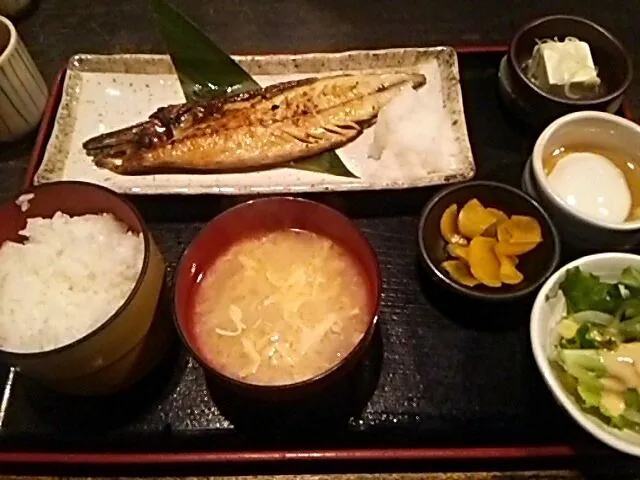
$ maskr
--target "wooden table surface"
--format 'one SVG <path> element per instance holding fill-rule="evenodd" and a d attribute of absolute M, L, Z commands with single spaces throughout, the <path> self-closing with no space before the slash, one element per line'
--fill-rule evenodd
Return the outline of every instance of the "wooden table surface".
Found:
<path fill-rule="evenodd" d="M 635 79 L 629 93 L 635 117 L 640 116 L 640 0 L 608 0 L 604 2 L 590 2 L 582 0 L 450 0 L 442 1 L 430 0 L 175 0 L 180 7 L 199 22 L 227 51 L 234 53 L 281 53 L 395 47 L 478 44 L 506 44 L 518 26 L 529 19 L 552 13 L 578 14 L 593 20 L 614 32 L 633 54 L 635 63 Z M 155 31 L 147 1 L 139 0 L 41 0 L 33 11 L 17 22 L 18 30 L 50 86 L 57 72 L 71 55 L 78 53 L 162 53 L 163 46 Z M 371 480 L 381 478 L 392 480 L 486 478 L 584 478 L 581 473 L 555 471 L 544 473 L 520 473 L 383 475 L 279 477 L 288 480 L 304 478 L 318 480 Z M 0 148 L 0 201 L 13 194 L 19 187 L 33 143 L 32 137 Z M 634 478 L 611 473 L 611 475 L 600 474 L 597 478 Z"/>

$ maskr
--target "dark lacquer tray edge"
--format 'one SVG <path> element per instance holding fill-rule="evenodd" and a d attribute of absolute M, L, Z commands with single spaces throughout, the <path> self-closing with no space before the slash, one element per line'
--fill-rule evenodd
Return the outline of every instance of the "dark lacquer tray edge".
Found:
<path fill-rule="evenodd" d="M 22 186 L 23 189 L 30 187 L 39 168 L 43 159 L 55 122 L 59 105 L 61 100 L 67 70 L 65 66 L 60 69 L 51 88 L 50 93 L 37 134 L 34 147 L 32 151 L 25 175 Z"/>
<path fill-rule="evenodd" d="M 0 451 L 0 464 L 12 464 L 105 465 L 195 464 L 218 463 L 269 463 L 287 461 L 309 462 L 380 461 L 387 462 L 436 460 L 441 461 L 464 460 L 469 461 L 488 460 L 553 459 L 589 455 L 587 450 L 569 445 L 558 444 L 554 445 L 532 445 L 472 447 L 375 448 L 367 449 L 307 450 L 289 450 L 190 452 L 151 452 L 147 453 L 125 452 L 76 453 L 72 452 Z M 63 90 L 67 68 L 63 66 L 57 75 L 39 128 L 22 187 L 29 188 L 42 161 L 55 121 Z M 454 48 L 459 54 L 506 53 L 508 47 L 503 45 L 467 45 Z M 621 111 L 625 117 L 632 118 L 628 102 L 624 99 Z"/>
<path fill-rule="evenodd" d="M 459 461 L 488 460 L 550 459 L 574 456 L 578 455 L 578 450 L 566 445 L 534 446 L 521 445 L 512 447 L 499 446 L 495 447 L 447 448 L 385 448 L 363 449 L 258 451 L 216 452 L 163 452 L 141 453 L 115 452 L 86 453 L 42 452 L 0 452 L 0 463 L 28 464 L 77 464 L 111 465 L 192 464 L 219 463 L 269 463 L 285 461 L 305 461 L 309 462 L 326 461 L 340 462 L 349 461 L 413 461 L 420 460 Z M 584 450 L 579 450 L 580 455 L 586 454 Z"/>

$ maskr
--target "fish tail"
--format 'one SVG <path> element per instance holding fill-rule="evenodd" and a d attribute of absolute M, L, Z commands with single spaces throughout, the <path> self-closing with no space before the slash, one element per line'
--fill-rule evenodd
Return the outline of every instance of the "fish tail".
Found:
<path fill-rule="evenodd" d="M 425 75 L 417 73 L 406 74 L 388 74 L 383 77 L 378 91 L 388 90 L 400 86 L 407 86 L 409 85 L 416 90 L 426 84 L 426 79 Z"/>

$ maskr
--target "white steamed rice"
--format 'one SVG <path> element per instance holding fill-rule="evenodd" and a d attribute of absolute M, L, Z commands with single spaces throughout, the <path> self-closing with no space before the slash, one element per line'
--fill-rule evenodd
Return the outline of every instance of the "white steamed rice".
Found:
<path fill-rule="evenodd" d="M 19 196 L 15 203 L 18 205 L 22 212 L 26 212 L 29 208 L 30 206 L 30 202 L 35 196 L 35 194 L 31 193 L 27 193 Z"/>
<path fill-rule="evenodd" d="M 141 270 L 144 256 L 144 242 L 142 236 L 128 232 L 126 226 L 109 214 L 70 217 L 58 211 L 51 219 L 35 218 L 28 219 L 26 228 L 19 233 L 29 238 L 23 244 L 6 241 L 0 248 L 0 349 L 23 353 L 49 350 L 73 342 L 99 326 L 115 312 L 131 292 Z"/>

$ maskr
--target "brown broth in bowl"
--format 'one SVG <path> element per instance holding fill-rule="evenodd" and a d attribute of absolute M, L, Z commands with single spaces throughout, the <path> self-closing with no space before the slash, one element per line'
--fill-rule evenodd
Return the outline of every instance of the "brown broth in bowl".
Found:
<path fill-rule="evenodd" d="M 286 385 L 310 379 L 334 367 L 355 347 L 365 334 L 372 314 L 372 306 L 368 296 L 367 280 L 358 263 L 341 247 L 328 238 L 308 231 L 282 230 L 243 240 L 234 245 L 204 273 L 196 291 L 194 311 L 194 330 L 198 349 L 212 366 L 225 375 L 248 383 L 260 385 Z"/>
<path fill-rule="evenodd" d="M 560 161 L 569 155 L 576 153 L 590 153 L 604 157 L 612 163 L 623 173 L 631 195 L 631 207 L 626 221 L 632 221 L 640 219 L 640 157 L 634 157 L 620 150 L 606 148 L 585 144 L 583 145 L 573 145 L 556 149 L 552 153 L 543 159 L 543 168 L 546 175 L 550 175 L 553 170 Z"/>

